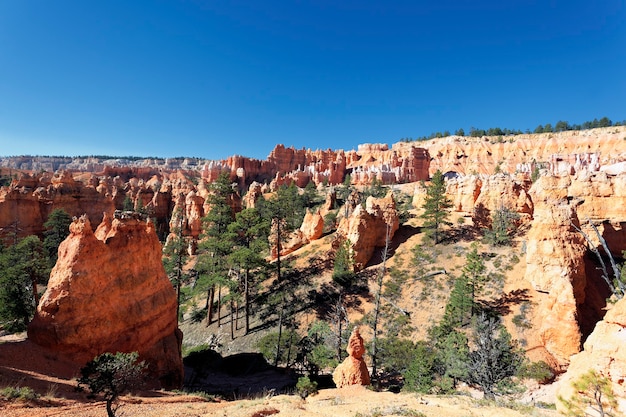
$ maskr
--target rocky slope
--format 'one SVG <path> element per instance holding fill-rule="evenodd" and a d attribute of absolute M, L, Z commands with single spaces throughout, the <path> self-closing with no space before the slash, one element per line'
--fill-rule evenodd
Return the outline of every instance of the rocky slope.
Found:
<path fill-rule="evenodd" d="M 152 223 L 136 219 L 112 219 L 107 216 L 94 233 L 87 217 L 83 216 L 73 222 L 70 228 L 71 233 L 59 248 L 59 258 L 52 271 L 47 289 L 40 301 L 35 315 L 28 329 L 28 336 L 31 341 L 55 351 L 71 354 L 76 361 L 83 363 L 104 352 L 138 352 L 149 364 L 149 370 L 165 388 L 178 388 L 182 383 L 183 372 L 181 353 L 182 334 L 178 329 L 176 313 L 176 294 L 164 271 L 161 259 L 161 248 Z"/>

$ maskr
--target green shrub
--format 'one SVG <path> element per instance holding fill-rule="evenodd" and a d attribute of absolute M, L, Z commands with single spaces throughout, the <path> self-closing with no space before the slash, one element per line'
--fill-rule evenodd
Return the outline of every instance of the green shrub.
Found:
<path fill-rule="evenodd" d="M 318 393 L 317 385 L 318 386 L 317 382 L 310 380 L 308 376 L 304 376 L 299 378 L 296 386 L 296 391 L 303 400 L 310 395 L 314 395 Z"/>
<path fill-rule="evenodd" d="M 0 396 L 7 400 L 14 400 L 29 401 L 37 399 L 39 396 L 32 388 L 28 387 L 7 387 L 0 389 Z"/>
<path fill-rule="evenodd" d="M 554 379 L 555 375 L 549 365 L 544 361 L 532 362 L 528 361 L 523 364 L 518 371 L 517 376 L 524 378 L 529 378 L 534 379 L 540 383 L 543 384 L 550 382 Z"/>
<path fill-rule="evenodd" d="M 269 333 L 260 339 L 257 345 L 260 352 L 269 363 L 276 364 L 282 364 L 286 366 L 289 366 L 293 364 L 296 358 L 297 348 L 296 344 L 300 340 L 300 336 L 294 331 L 283 331 L 283 332 L 280 338 L 280 348 L 278 345 L 279 336 L 278 332 Z M 278 352 L 279 357 L 276 356 Z"/>
<path fill-rule="evenodd" d="M 424 393 L 428 393 L 431 389 L 433 385 L 433 378 L 436 356 L 435 352 L 427 345 L 422 342 L 416 345 L 413 351 L 413 357 L 403 375 L 405 384 L 404 389 L 408 391 L 412 391 Z"/>

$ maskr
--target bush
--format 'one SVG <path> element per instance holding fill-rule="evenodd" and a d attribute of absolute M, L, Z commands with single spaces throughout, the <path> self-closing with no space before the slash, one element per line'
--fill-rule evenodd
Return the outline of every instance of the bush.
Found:
<path fill-rule="evenodd" d="M 410 362 L 407 369 L 404 373 L 404 389 L 408 391 L 412 391 L 424 393 L 428 393 L 431 389 L 433 385 L 433 378 L 436 355 L 433 350 L 423 343 L 421 343 L 416 346 L 413 358 Z"/>
<path fill-rule="evenodd" d="M 379 366 L 387 372 L 397 372 L 404 373 L 406 372 L 415 356 L 419 354 L 416 345 L 411 341 L 407 339 L 401 339 L 396 336 L 386 338 L 382 338 L 377 341 L 377 348 L 379 360 Z"/>
<path fill-rule="evenodd" d="M 544 361 L 540 361 L 536 362 L 525 362 L 520 368 L 516 376 L 523 378 L 529 378 L 534 379 L 540 383 L 545 384 L 550 382 L 554 379 L 555 375 L 549 365 Z"/>
<path fill-rule="evenodd" d="M 314 395 L 318 393 L 317 385 L 318 386 L 317 382 L 311 380 L 306 376 L 299 378 L 296 387 L 296 391 L 303 400 L 310 395 Z"/>
<path fill-rule="evenodd" d="M 12 400 L 31 401 L 37 399 L 38 395 L 32 388 L 28 387 L 7 387 L 0 389 L 0 396 L 7 400 Z"/>
<path fill-rule="evenodd" d="M 294 331 L 283 331 L 280 340 L 280 348 L 277 349 L 278 345 L 279 336 L 278 332 L 269 333 L 260 339 L 257 345 L 260 352 L 268 362 L 276 365 L 279 364 L 283 364 L 288 367 L 292 365 L 295 361 L 297 353 L 297 343 L 300 339 L 300 336 Z M 277 350 L 279 351 L 279 357 L 277 358 Z"/>

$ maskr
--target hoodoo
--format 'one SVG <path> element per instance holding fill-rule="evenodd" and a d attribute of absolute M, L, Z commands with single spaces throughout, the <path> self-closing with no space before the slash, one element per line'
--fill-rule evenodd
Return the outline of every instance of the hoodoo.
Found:
<path fill-rule="evenodd" d="M 69 237 L 59 246 L 59 258 L 51 273 L 48 287 L 38 306 L 36 314 L 28 328 L 28 336 L 33 342 L 59 352 L 70 353 L 78 361 L 85 362 L 104 352 L 139 352 L 140 358 L 146 360 L 149 372 L 160 380 L 162 388 L 176 388 L 182 384 L 183 374 L 181 351 L 182 334 L 178 328 L 176 313 L 176 294 L 167 277 L 161 262 L 161 248 L 152 222 L 136 218 L 111 218 L 107 215 L 94 233 L 87 217 L 83 216 L 72 223 Z"/>

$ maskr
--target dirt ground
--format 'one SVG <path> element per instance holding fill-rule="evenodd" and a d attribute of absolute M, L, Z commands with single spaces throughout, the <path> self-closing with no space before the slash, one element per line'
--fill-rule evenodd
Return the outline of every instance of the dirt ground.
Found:
<path fill-rule="evenodd" d="M 529 406 L 516 406 L 512 409 L 485 404 L 468 396 L 437 397 L 404 393 L 374 392 L 364 387 L 357 386 L 348 388 L 321 390 L 319 394 L 303 400 L 295 395 L 261 395 L 257 398 L 235 401 L 208 401 L 198 396 L 159 391 L 149 391 L 123 397 L 118 412 L 119 416 L 174 417 L 202 417 L 207 416 L 258 417 L 274 415 L 286 417 L 306 416 L 361 417 L 387 416 L 468 417 L 478 417 L 557 416 L 556 412 Z M 30 387 L 41 396 L 34 401 L 0 401 L 0 415 L 8 417 L 48 417 L 57 416 L 80 417 L 106 417 L 104 402 L 87 398 L 87 394 L 75 391 L 75 378 L 80 368 L 68 358 L 53 353 L 32 343 L 23 337 L 0 337 L 0 387 Z"/>

